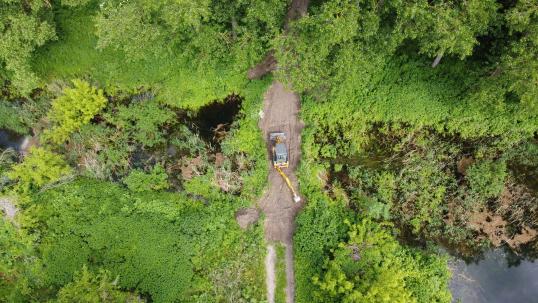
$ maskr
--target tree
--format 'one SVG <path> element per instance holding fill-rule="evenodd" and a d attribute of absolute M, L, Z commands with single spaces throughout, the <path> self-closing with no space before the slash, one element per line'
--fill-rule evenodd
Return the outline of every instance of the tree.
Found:
<path fill-rule="evenodd" d="M 128 303 L 131 302 L 143 302 L 145 301 L 135 295 L 128 292 L 121 291 L 117 285 L 119 276 L 115 280 L 111 280 L 111 275 L 108 271 L 101 269 L 96 273 L 93 273 L 88 270 L 86 266 L 83 266 L 82 270 L 76 273 L 73 281 L 63 286 L 58 292 L 57 299 L 53 302 L 62 303 L 69 303 L 73 302 L 88 303 L 102 303 L 111 302 L 109 303 L 122 302 Z"/>
<path fill-rule="evenodd" d="M 0 65 L 5 66 L 7 73 L 3 74 L 0 70 L 0 77 L 10 80 L 13 86 L 20 94 L 27 95 L 38 85 L 38 78 L 32 71 L 30 65 L 30 60 L 35 49 L 56 38 L 54 27 L 45 18 L 50 12 L 45 1 L 35 0 L 28 1 L 16 0 L 0 0 L 0 21 Z"/>
<path fill-rule="evenodd" d="M 18 181 L 17 187 L 24 192 L 37 189 L 47 184 L 55 182 L 68 175 L 71 173 L 71 169 L 65 162 L 61 156 L 41 147 L 34 147 L 30 149 L 28 154 L 22 162 L 12 167 L 11 171 L 7 173 L 7 177 Z"/>
<path fill-rule="evenodd" d="M 443 55 L 456 55 L 463 59 L 472 54 L 474 46 L 478 44 L 477 36 L 486 33 L 490 24 L 495 21 L 498 5 L 495 0 L 481 0 L 459 1 L 448 0 L 438 1 L 416 0 L 412 1 L 400 1 L 395 8 L 398 16 L 395 28 L 395 32 L 402 35 L 402 39 L 412 39 L 418 42 L 421 53 L 437 57 L 433 65 L 435 67 Z"/>
<path fill-rule="evenodd" d="M 126 3 L 119 1 L 110 1 L 102 6 L 96 22 L 97 35 L 99 38 L 97 46 L 100 50 L 109 47 L 124 51 L 130 60 L 136 60 L 147 59 L 154 56 L 172 51 L 174 45 L 182 41 L 191 39 L 193 34 L 200 31 L 201 23 L 208 18 L 210 1 L 206 0 L 200 1 L 185 0 L 179 1 L 170 0 L 157 2 L 145 0 L 139 0 Z"/>
<path fill-rule="evenodd" d="M 518 95 L 523 105 L 534 114 L 538 113 L 538 2 L 530 0 L 519 0 L 515 6 L 509 10 L 505 16 L 510 32 L 516 38 L 502 58 L 501 69 L 504 73 L 505 79 L 509 86 L 509 90 Z"/>
<path fill-rule="evenodd" d="M 340 243 L 333 253 L 333 258 L 327 258 L 324 267 L 324 272 L 321 277 L 314 277 L 314 282 L 318 287 L 316 298 L 318 302 L 374 303 L 391 302 L 410 303 L 451 302 L 451 297 L 448 288 L 449 273 L 446 267 L 446 261 L 441 261 L 436 257 L 430 257 L 419 252 L 408 250 L 400 246 L 396 239 L 390 233 L 387 224 L 379 224 L 368 219 L 364 219 L 355 224 L 351 224 L 346 221 L 350 228 L 347 242 Z"/>
<path fill-rule="evenodd" d="M 88 124 L 95 115 L 106 106 L 107 100 L 104 96 L 102 91 L 91 86 L 88 82 L 81 80 L 73 80 L 74 88 L 66 88 L 61 96 L 55 99 L 52 103 L 52 107 L 48 116 L 53 125 L 51 130 L 45 132 L 44 137 L 57 144 L 63 143 L 73 132 L 79 130 L 83 125 Z"/>

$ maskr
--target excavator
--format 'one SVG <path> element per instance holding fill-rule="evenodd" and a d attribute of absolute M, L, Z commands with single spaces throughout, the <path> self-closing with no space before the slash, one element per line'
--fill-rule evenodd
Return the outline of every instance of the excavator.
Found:
<path fill-rule="evenodd" d="M 287 176 L 282 170 L 282 168 L 287 168 L 289 165 L 288 153 L 286 144 L 285 143 L 286 138 L 285 133 L 281 132 L 272 132 L 269 137 L 271 144 L 272 157 L 273 167 L 277 170 L 284 180 L 291 191 L 293 195 L 293 199 L 296 204 L 302 200 L 295 190 L 291 182 Z"/>

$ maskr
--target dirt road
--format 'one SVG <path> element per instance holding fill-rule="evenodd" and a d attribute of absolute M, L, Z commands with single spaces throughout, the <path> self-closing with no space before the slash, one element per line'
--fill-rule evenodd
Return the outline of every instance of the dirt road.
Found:
<path fill-rule="evenodd" d="M 269 188 L 258 204 L 266 215 L 264 226 L 266 240 L 270 242 L 282 242 L 286 248 L 286 275 L 287 279 L 286 294 L 286 302 L 290 303 L 294 302 L 295 283 L 293 267 L 293 235 L 295 226 L 294 219 L 303 202 L 297 203 L 293 202 L 292 194 L 285 182 L 279 174 L 273 167 L 269 158 L 270 150 L 269 133 L 274 132 L 286 132 L 289 157 L 289 167 L 283 170 L 289 177 L 294 187 L 298 190 L 297 179 L 294 172 L 301 156 L 301 131 L 304 126 L 298 117 L 300 106 L 299 96 L 288 90 L 279 82 L 275 81 L 265 94 L 264 101 L 263 118 L 259 121 L 259 126 L 263 133 L 268 149 L 268 165 L 269 173 L 268 180 Z M 272 302 L 270 297 L 268 302 Z M 268 290 L 272 288 L 268 286 Z"/>

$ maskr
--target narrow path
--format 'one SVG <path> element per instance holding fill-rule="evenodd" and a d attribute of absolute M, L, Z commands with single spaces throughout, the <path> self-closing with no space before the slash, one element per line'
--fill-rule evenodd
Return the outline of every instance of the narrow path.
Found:
<path fill-rule="evenodd" d="M 264 225 L 265 229 L 265 237 L 268 242 L 282 242 L 286 248 L 286 299 L 287 303 L 294 303 L 295 283 L 293 268 L 293 235 L 295 227 L 295 217 L 303 202 L 297 203 L 293 202 L 292 194 L 285 182 L 279 174 L 272 166 L 269 155 L 270 151 L 269 133 L 274 132 L 285 132 L 289 156 L 289 167 L 282 170 L 287 174 L 295 188 L 298 188 L 297 178 L 294 172 L 301 156 L 301 132 L 304 125 L 299 119 L 300 101 L 298 95 L 284 88 L 283 84 L 275 80 L 266 93 L 264 99 L 263 118 L 259 121 L 259 126 L 263 133 L 268 149 L 268 164 L 269 174 L 268 178 L 269 188 L 259 203 L 266 216 Z M 268 297 L 269 302 L 274 299 L 274 279 L 270 281 L 270 276 L 275 273 L 273 268 L 273 272 L 267 271 Z M 270 250 L 270 246 L 268 246 L 268 257 Z"/>
<path fill-rule="evenodd" d="M 267 249 L 267 253 L 265 261 L 266 274 L 267 294 L 268 303 L 275 303 L 275 297 L 276 281 L 275 276 L 276 256 L 276 252 L 274 246 L 268 244 Z"/>

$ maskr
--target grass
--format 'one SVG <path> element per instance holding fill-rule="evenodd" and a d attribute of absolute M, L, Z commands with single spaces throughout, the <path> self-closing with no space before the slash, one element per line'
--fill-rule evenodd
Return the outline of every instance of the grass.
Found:
<path fill-rule="evenodd" d="M 287 279 L 286 275 L 285 252 L 285 247 L 279 243 L 275 245 L 277 258 L 276 259 L 276 281 L 275 298 L 275 302 L 280 303 L 286 303 L 286 289 Z"/>

